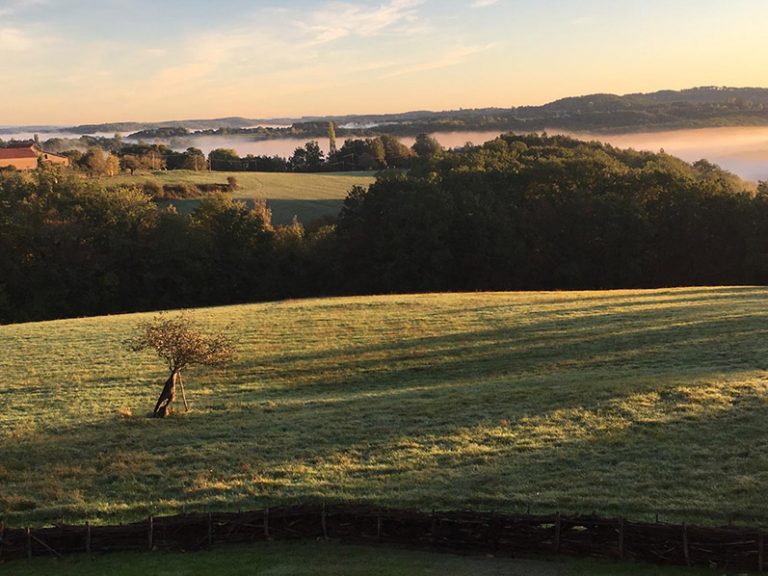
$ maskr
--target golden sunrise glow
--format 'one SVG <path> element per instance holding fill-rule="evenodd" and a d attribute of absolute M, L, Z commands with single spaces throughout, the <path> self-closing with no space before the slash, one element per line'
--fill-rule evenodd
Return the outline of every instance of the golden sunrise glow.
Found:
<path fill-rule="evenodd" d="M 699 2 L 675 1 L 632 4 L 593 0 L 564 6 L 562 2 L 464 1 L 389 0 L 385 2 L 296 2 L 289 5 L 231 0 L 211 6 L 198 1 L 155 4 L 140 0 L 119 11 L 106 5 L 97 10 L 58 0 L 9 0 L 0 4 L 0 70 L 13 81 L 0 84 L 0 124 L 82 123 L 124 120 L 159 120 L 240 115 L 257 118 L 327 114 L 394 112 L 416 109 L 442 109 L 539 104 L 566 96 L 597 92 L 625 93 L 706 85 L 768 86 L 768 71 L 763 62 L 768 40 L 762 29 L 768 15 L 768 4 L 758 0 L 725 3 L 713 0 Z"/>

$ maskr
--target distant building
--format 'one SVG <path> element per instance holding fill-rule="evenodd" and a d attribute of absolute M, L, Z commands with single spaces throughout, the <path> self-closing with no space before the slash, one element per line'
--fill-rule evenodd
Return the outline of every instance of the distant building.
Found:
<path fill-rule="evenodd" d="M 22 147 L 0 148 L 0 169 L 4 168 L 13 167 L 19 170 L 32 170 L 37 168 L 40 161 L 69 166 L 70 162 L 67 157 L 40 150 L 33 145 Z"/>

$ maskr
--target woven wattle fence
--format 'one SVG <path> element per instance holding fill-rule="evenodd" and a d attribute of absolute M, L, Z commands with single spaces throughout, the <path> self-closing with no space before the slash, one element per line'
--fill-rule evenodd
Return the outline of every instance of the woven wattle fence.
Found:
<path fill-rule="evenodd" d="M 274 540 L 331 539 L 349 543 L 388 544 L 420 549 L 442 550 L 470 554 L 480 553 L 507 556 L 534 554 L 562 554 L 572 556 L 639 560 L 653 563 L 764 571 L 765 545 L 762 530 L 732 527 L 723 528 L 632 522 L 619 518 L 553 515 L 512 515 L 470 512 L 429 512 L 336 505 L 283 507 L 236 513 L 200 513 L 148 518 L 144 521 L 119 526 L 61 525 L 48 528 L 0 528 L 0 561 L 46 556 L 62 556 L 66 554 L 159 549 L 192 551 L 226 543 L 242 543 Z"/>

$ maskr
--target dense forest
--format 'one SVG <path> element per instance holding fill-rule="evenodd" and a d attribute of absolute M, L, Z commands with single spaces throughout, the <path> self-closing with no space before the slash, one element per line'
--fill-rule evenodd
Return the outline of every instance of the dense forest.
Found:
<path fill-rule="evenodd" d="M 352 188 L 336 221 L 273 227 L 268 205 L 237 202 L 221 191 L 206 194 L 191 215 L 179 215 L 171 208 L 160 208 L 144 190 L 129 186 L 106 188 L 102 182 L 70 170 L 44 167 L 35 172 L 0 171 L 0 323 L 150 309 L 173 308 L 319 295 L 462 290 L 597 289 L 706 284 L 747 284 L 768 282 L 768 185 L 761 183 L 757 192 L 746 191 L 740 179 L 703 160 L 691 165 L 669 155 L 618 149 L 604 144 L 543 135 L 506 135 L 481 145 L 447 151 L 424 145 L 411 151 L 410 170 L 384 171 L 368 189 Z"/>

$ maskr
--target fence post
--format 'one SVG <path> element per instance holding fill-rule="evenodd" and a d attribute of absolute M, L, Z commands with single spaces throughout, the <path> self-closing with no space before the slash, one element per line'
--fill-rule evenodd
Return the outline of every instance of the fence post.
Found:
<path fill-rule="evenodd" d="M 86 553 L 90 555 L 91 553 L 91 526 L 89 521 L 87 521 L 86 524 Z"/>
<path fill-rule="evenodd" d="M 32 559 L 32 539 L 31 530 L 29 526 L 26 529 L 26 537 L 27 551 L 27 555 L 28 559 Z"/>
<path fill-rule="evenodd" d="M 264 531 L 265 539 L 269 540 L 269 506 L 267 505 L 265 506 L 264 517 Z"/>
<path fill-rule="evenodd" d="M 556 517 L 555 532 L 554 545 L 554 549 L 555 553 L 559 553 L 561 544 L 561 537 L 562 519 L 561 514 L 562 513 L 558 512 Z"/>
<path fill-rule="evenodd" d="M 437 533 L 437 523 L 438 523 L 436 515 L 434 508 L 432 511 L 431 532 L 432 540 L 432 544 L 434 547 L 437 543 L 438 538 Z"/>
<path fill-rule="evenodd" d="M 152 551 L 153 547 L 153 541 L 154 521 L 151 515 L 148 518 L 148 550 Z"/>
<path fill-rule="evenodd" d="M 381 513 L 380 510 L 377 514 L 377 539 L 380 541 L 382 537 L 382 520 Z"/>
<path fill-rule="evenodd" d="M 758 572 L 762 573 L 764 570 L 764 534 L 762 530 L 760 530 L 758 538 Z"/>
<path fill-rule="evenodd" d="M 326 518 L 326 507 L 325 503 L 322 504 L 321 513 L 321 522 L 323 534 L 323 539 L 326 540 L 328 539 L 327 527 Z"/>
<path fill-rule="evenodd" d="M 209 510 L 208 517 L 207 534 L 208 546 L 212 548 L 213 529 L 212 514 Z"/>
<path fill-rule="evenodd" d="M 624 546 L 624 539 L 625 535 L 624 528 L 625 522 L 624 518 L 619 518 L 619 557 L 623 560 L 625 555 Z"/>
<path fill-rule="evenodd" d="M 691 566 L 690 553 L 689 549 L 688 532 L 687 526 L 684 522 L 683 527 L 683 541 L 684 553 L 686 564 L 689 568 Z"/>

